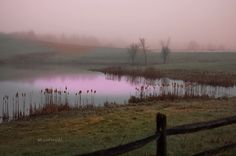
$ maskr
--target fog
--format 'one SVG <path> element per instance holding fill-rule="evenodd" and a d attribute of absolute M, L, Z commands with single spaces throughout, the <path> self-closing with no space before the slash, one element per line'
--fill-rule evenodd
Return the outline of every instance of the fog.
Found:
<path fill-rule="evenodd" d="M 146 37 L 149 47 L 154 48 L 158 47 L 160 40 L 166 40 L 169 36 L 171 39 L 171 45 L 176 48 L 182 48 L 192 41 L 196 41 L 198 44 L 224 46 L 228 48 L 236 49 L 236 0 L 17 0 L 0 0 L 0 32 L 8 32 L 26 31 L 33 30 L 37 33 L 46 34 L 60 34 L 90 36 L 98 38 L 100 42 L 105 42 L 122 46 L 126 45 L 137 40 L 141 37 Z"/>

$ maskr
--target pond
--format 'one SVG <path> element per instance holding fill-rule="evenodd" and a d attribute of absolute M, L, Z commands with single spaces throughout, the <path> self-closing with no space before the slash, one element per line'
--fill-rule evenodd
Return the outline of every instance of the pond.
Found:
<path fill-rule="evenodd" d="M 115 103 L 126 104 L 131 96 L 158 96 L 164 94 L 175 94 L 179 96 L 182 96 L 186 94 L 197 95 L 207 95 L 216 98 L 225 96 L 228 97 L 232 97 L 236 96 L 236 86 L 228 87 L 201 85 L 201 84 L 185 82 L 180 80 L 173 80 L 166 78 L 150 80 L 140 77 L 136 77 L 122 76 L 122 77 L 111 75 L 106 75 L 102 73 L 85 70 L 81 70 L 70 72 L 67 71 L 63 72 L 53 72 L 50 70 L 46 72 L 42 70 L 36 74 L 32 74 L 35 70 L 27 70 L 25 69 L 19 73 L 24 73 L 26 76 L 19 75 L 10 77 L 6 76 L 0 80 L 0 97 L 2 101 L 0 104 L 0 116 L 2 117 L 4 113 L 9 112 L 9 117 L 12 118 L 17 107 L 16 103 L 18 103 L 19 110 L 28 114 L 30 110 L 30 105 L 31 105 L 37 108 L 49 102 L 56 103 L 68 103 L 70 106 L 75 107 L 87 105 L 92 105 L 101 106 L 105 103 Z M 52 94 L 47 94 L 48 90 L 52 90 Z M 13 72 L 17 73 L 17 71 Z M 7 71 L 10 72 L 14 71 Z"/>

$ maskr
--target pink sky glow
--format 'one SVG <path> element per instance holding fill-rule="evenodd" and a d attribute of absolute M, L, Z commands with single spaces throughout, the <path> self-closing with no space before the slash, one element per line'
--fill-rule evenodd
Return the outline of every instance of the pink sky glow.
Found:
<path fill-rule="evenodd" d="M 223 45 L 227 47 L 236 49 L 236 0 L 0 0 L 0 31 L 5 32 L 24 31 L 33 30 L 37 33 L 76 34 L 94 36 L 100 39 L 118 41 L 123 41 L 127 43 L 135 41 L 140 37 L 145 37 L 152 48 L 161 40 L 170 37 L 173 44 L 177 46 L 188 42 L 194 40 L 202 44 L 212 44 Z"/>
<path fill-rule="evenodd" d="M 57 76 L 50 78 L 44 77 L 34 80 L 33 85 L 39 89 L 43 89 L 48 88 L 58 89 L 63 91 L 65 89 L 65 85 L 67 87 L 69 92 L 73 92 L 74 93 L 79 92 L 80 89 L 84 92 L 91 89 L 96 90 L 97 94 L 102 95 L 108 95 L 106 94 L 114 95 L 118 94 L 118 95 L 122 94 L 126 94 L 129 95 L 129 94 L 134 92 L 135 88 L 134 86 L 133 86 L 129 83 L 125 81 L 120 81 L 122 82 L 117 81 L 107 80 L 102 76 L 98 76 L 91 78 L 85 79 L 80 77 L 76 77 L 72 75 L 64 77 L 58 76 Z"/>

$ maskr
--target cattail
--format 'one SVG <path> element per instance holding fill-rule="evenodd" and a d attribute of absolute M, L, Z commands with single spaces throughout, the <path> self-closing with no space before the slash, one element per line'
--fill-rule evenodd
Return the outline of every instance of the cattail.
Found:
<path fill-rule="evenodd" d="M 96 93 L 96 90 L 94 90 L 93 94 L 94 92 L 93 99 L 93 105 L 94 103 L 94 98 L 96 97 L 94 97 Z"/>
<path fill-rule="evenodd" d="M 93 90 L 91 88 L 90 93 L 91 93 L 90 95 L 90 99 L 91 101 L 90 100 L 92 106 L 93 104 L 92 96 Z"/>
<path fill-rule="evenodd" d="M 17 114 L 17 118 L 19 118 L 19 93 L 17 91 L 16 96 L 16 104 Z"/>
<path fill-rule="evenodd" d="M 61 91 L 58 91 L 59 97 L 58 102 L 60 106 L 61 104 Z"/>
<path fill-rule="evenodd" d="M 89 90 L 87 90 L 86 99 L 86 105 L 88 105 L 88 97 L 87 96 L 89 95 L 87 95 L 89 92 Z"/>
<path fill-rule="evenodd" d="M 4 121 L 5 111 L 5 95 L 3 98 L 2 113 L 2 117 Z"/>
<path fill-rule="evenodd" d="M 67 91 L 64 91 L 65 101 L 65 105 L 69 104 L 68 103 L 67 94 L 68 96 Z M 66 88 L 67 90 L 67 87 Z"/>
<path fill-rule="evenodd" d="M 9 102 L 8 99 L 9 101 L 9 96 L 7 96 L 7 121 L 9 118 L 9 105 L 8 107 Z"/>
<path fill-rule="evenodd" d="M 23 116 L 25 116 L 25 104 L 26 100 L 25 102 L 26 94 L 27 93 L 22 93 L 23 103 Z"/>
<path fill-rule="evenodd" d="M 81 101 L 82 103 L 81 99 L 82 101 L 81 97 L 82 91 L 81 89 L 79 92 L 79 103 L 80 107 L 82 104 Z"/>
<path fill-rule="evenodd" d="M 43 90 L 41 88 L 40 95 L 40 104 L 41 106 L 43 102 L 41 101 L 43 101 L 42 96 Z"/>
<path fill-rule="evenodd" d="M 75 93 L 75 107 L 78 108 L 78 95 L 77 97 L 78 93 Z"/>
<path fill-rule="evenodd" d="M 57 104 L 57 94 L 58 92 L 56 88 L 54 91 L 54 104 Z"/>
<path fill-rule="evenodd" d="M 12 109 L 13 119 L 15 119 L 15 104 L 14 97 L 12 97 Z"/>

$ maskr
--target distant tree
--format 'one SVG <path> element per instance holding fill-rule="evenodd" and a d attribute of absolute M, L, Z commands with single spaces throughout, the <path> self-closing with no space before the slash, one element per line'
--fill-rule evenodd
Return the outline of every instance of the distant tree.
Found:
<path fill-rule="evenodd" d="M 145 61 L 144 59 L 145 62 L 145 65 L 147 65 L 147 53 L 148 49 L 146 45 L 146 40 L 143 38 L 138 39 L 140 40 L 140 45 L 142 50 L 144 54 L 145 59 L 144 57 Z"/>
<path fill-rule="evenodd" d="M 63 32 L 60 37 L 60 42 L 65 43 L 69 40 L 68 39 L 67 37 Z"/>
<path fill-rule="evenodd" d="M 137 54 L 139 48 L 138 44 L 134 43 L 133 43 L 129 46 L 128 51 L 129 58 L 131 59 L 132 66 L 134 63 L 134 61 Z"/>
<path fill-rule="evenodd" d="M 36 37 L 36 35 L 34 31 L 32 30 L 31 30 L 27 33 L 27 37 L 30 39 L 35 39 Z"/>
<path fill-rule="evenodd" d="M 161 41 L 161 47 L 162 45 L 161 52 L 161 56 L 163 60 L 163 63 L 166 64 L 171 51 L 170 50 L 169 46 L 170 40 L 169 38 L 166 43 L 163 41 Z"/>
<path fill-rule="evenodd" d="M 188 50 L 192 51 L 193 52 L 197 51 L 198 49 L 199 51 L 199 47 L 200 47 L 198 43 L 195 41 L 190 41 L 188 45 Z"/>
<path fill-rule="evenodd" d="M 217 46 L 211 43 L 208 43 L 206 47 L 206 50 L 209 51 L 216 51 L 217 48 L 215 47 Z"/>
<path fill-rule="evenodd" d="M 218 49 L 217 47 L 218 51 L 225 51 L 226 49 L 224 45 L 218 45 Z"/>

